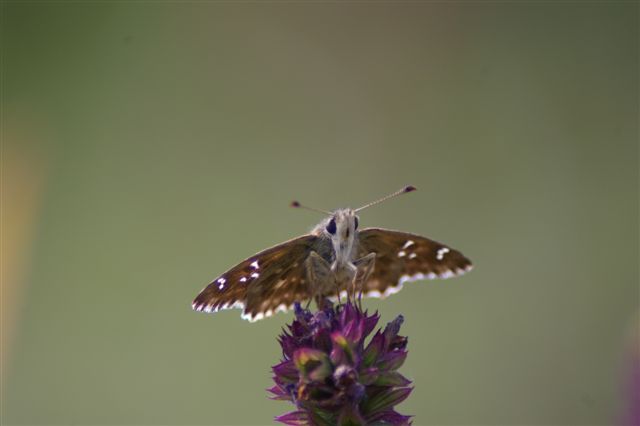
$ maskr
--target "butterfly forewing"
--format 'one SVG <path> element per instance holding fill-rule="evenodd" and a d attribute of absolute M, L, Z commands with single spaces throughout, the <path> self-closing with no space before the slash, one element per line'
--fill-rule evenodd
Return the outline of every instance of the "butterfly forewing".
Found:
<path fill-rule="evenodd" d="M 418 235 L 396 231 L 376 228 L 368 228 L 359 232 L 358 258 L 372 252 L 376 252 L 375 266 L 373 272 L 365 284 L 363 290 L 364 294 L 371 296 L 384 297 L 400 290 L 404 282 L 421 279 L 447 278 L 463 274 L 472 268 L 472 262 L 458 251 L 440 243 Z"/>
<path fill-rule="evenodd" d="M 245 260 L 217 278 L 201 291 L 192 304 L 195 311 L 214 312 L 221 309 L 234 308 L 244 308 L 243 317 L 251 321 L 260 319 L 280 310 L 285 310 L 291 307 L 294 302 L 309 299 L 309 291 L 306 279 L 305 261 L 310 252 L 317 243 L 318 237 L 311 235 L 306 235 L 286 242 L 265 250 Z"/>

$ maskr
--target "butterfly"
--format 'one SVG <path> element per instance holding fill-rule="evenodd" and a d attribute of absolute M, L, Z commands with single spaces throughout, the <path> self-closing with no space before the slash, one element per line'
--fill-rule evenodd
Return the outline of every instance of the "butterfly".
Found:
<path fill-rule="evenodd" d="M 472 263 L 462 253 L 443 244 L 419 235 L 380 228 L 366 228 L 359 231 L 359 218 L 356 213 L 363 209 L 392 197 L 415 190 L 414 186 L 408 186 L 387 196 L 357 209 L 340 209 L 330 212 L 310 208 L 293 201 L 292 206 L 320 212 L 328 215 L 308 234 L 295 238 L 262 251 L 246 259 L 215 279 L 200 292 L 191 305 L 194 310 L 211 313 L 224 309 L 237 308 L 243 309 L 242 318 L 255 321 L 289 309 L 296 303 L 315 298 L 318 303 L 324 298 L 339 300 L 350 293 L 383 298 L 401 290 L 405 282 L 424 279 L 447 278 L 461 275 L 472 269 Z"/>

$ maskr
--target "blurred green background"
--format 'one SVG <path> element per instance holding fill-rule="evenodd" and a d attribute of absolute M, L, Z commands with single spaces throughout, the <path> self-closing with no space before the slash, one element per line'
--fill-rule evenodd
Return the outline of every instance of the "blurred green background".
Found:
<path fill-rule="evenodd" d="M 368 300 L 367 307 L 381 310 L 384 322 L 403 312 L 411 353 L 402 371 L 415 381 L 415 391 L 399 411 L 415 415 L 415 425 L 617 424 L 626 344 L 638 305 L 638 2 L 415 3 L 263 2 L 6 2 L 2 3 L 3 329 L 2 424 L 25 424 L 267 424 L 291 407 L 267 399 L 271 367 L 281 356 L 275 336 L 292 315 L 286 314 L 253 324 L 241 320 L 239 310 L 210 315 L 191 312 L 190 301 L 209 280 L 256 251 L 309 230 L 320 218 L 312 213 L 287 208 L 293 197 L 319 208 L 354 207 L 411 183 L 421 190 L 362 213 L 362 226 L 380 226 L 420 233 L 460 249 L 477 264 L 473 273 L 455 280 L 413 283 L 388 300 Z"/>

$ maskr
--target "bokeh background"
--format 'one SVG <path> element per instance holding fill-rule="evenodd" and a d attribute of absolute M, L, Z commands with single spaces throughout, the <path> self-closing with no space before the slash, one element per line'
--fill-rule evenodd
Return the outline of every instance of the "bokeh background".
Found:
<path fill-rule="evenodd" d="M 413 283 L 388 300 L 366 302 L 388 321 L 401 312 L 407 319 L 403 330 L 410 338 L 410 356 L 402 371 L 415 381 L 415 391 L 399 411 L 415 415 L 416 425 L 541 425 L 616 424 L 625 421 L 625 383 L 637 334 L 638 286 L 638 2 L 388 2 L 2 2 L 2 424 L 145 424 L 269 424 L 290 406 L 266 399 L 271 367 L 281 356 L 275 336 L 291 316 L 285 313 L 253 325 L 241 320 L 239 310 L 210 315 L 191 312 L 190 301 L 208 281 L 251 253 L 309 230 L 320 218 L 312 213 L 287 208 L 293 197 L 319 208 L 354 207 L 411 183 L 420 190 L 362 213 L 361 223 L 420 233 L 460 249 L 474 261 L 477 269 L 461 279 Z"/>

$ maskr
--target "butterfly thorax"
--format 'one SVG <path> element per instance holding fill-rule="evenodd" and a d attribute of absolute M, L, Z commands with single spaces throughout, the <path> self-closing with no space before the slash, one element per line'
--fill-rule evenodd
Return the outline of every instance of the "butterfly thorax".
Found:
<path fill-rule="evenodd" d="M 328 259 L 332 264 L 332 269 L 338 278 L 343 274 L 351 275 L 353 271 L 353 261 L 356 255 L 357 235 L 358 219 L 353 209 L 338 209 L 317 225 L 312 232 L 312 234 L 330 241 L 333 253 L 332 259 Z"/>

